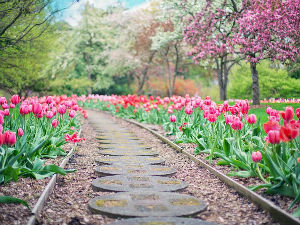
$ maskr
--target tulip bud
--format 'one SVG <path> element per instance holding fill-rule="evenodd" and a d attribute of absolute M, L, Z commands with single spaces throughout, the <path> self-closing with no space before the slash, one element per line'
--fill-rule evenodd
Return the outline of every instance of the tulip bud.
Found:
<path fill-rule="evenodd" d="M 297 161 L 300 165 L 300 157 L 299 158 L 298 156 Z"/>
<path fill-rule="evenodd" d="M 260 162 L 262 158 L 261 152 L 257 151 L 258 152 L 253 152 L 252 154 L 252 158 L 253 162 Z"/>
<path fill-rule="evenodd" d="M 22 137 L 24 133 L 21 127 L 20 129 L 19 127 L 18 132 L 18 136 Z"/>
<path fill-rule="evenodd" d="M 251 124 L 255 124 L 257 120 L 256 115 L 254 114 L 250 114 L 247 119 L 248 123 Z"/>
<path fill-rule="evenodd" d="M 270 130 L 268 133 L 268 139 L 269 143 L 274 144 L 279 144 L 280 142 L 280 132 L 277 130 Z"/>
<path fill-rule="evenodd" d="M 58 108 L 59 115 L 60 114 L 62 115 L 66 113 L 66 107 L 64 105 L 60 105 Z"/>
<path fill-rule="evenodd" d="M 13 95 L 10 100 L 12 104 L 17 105 L 21 100 L 19 96 L 17 95 Z"/>
<path fill-rule="evenodd" d="M 5 109 L 4 111 L 4 115 L 7 116 L 11 115 L 10 114 L 9 109 Z"/>
<path fill-rule="evenodd" d="M 53 116 L 53 112 L 51 111 L 47 111 L 46 116 L 46 118 L 51 119 Z"/>
<path fill-rule="evenodd" d="M 42 105 L 38 103 L 34 103 L 33 105 L 32 103 L 32 112 L 36 115 L 40 114 L 42 111 Z"/>
<path fill-rule="evenodd" d="M 175 115 L 171 115 L 170 118 L 170 122 L 176 122 L 176 116 Z"/>
<path fill-rule="evenodd" d="M 288 123 L 292 118 L 293 120 L 294 112 L 294 108 L 292 107 L 286 107 L 285 112 L 285 118 L 284 118 Z"/>
<path fill-rule="evenodd" d="M 5 131 L 4 136 L 4 144 L 6 144 L 11 146 L 15 144 L 16 142 L 16 134 L 13 132 L 9 131 Z"/>
<path fill-rule="evenodd" d="M 55 118 L 52 122 L 52 124 L 53 128 L 57 127 L 59 125 L 59 121 L 56 119 Z"/>
<path fill-rule="evenodd" d="M 69 113 L 69 117 L 72 118 L 74 118 L 76 114 L 77 113 L 73 110 L 72 109 Z"/>

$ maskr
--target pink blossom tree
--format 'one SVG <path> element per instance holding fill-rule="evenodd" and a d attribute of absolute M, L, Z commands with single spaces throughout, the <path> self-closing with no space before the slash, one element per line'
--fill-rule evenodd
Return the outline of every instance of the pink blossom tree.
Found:
<path fill-rule="evenodd" d="M 259 79 L 256 67 L 260 60 L 265 59 L 278 60 L 282 62 L 291 61 L 295 61 L 300 54 L 300 0 L 246 0 L 243 4 L 245 9 L 237 21 L 239 29 L 232 40 L 232 45 L 238 45 L 242 54 L 246 56 L 247 61 L 250 62 L 250 66 L 252 75 L 252 86 L 253 104 L 259 104 Z"/>
<path fill-rule="evenodd" d="M 237 31 L 237 21 L 240 15 L 243 10 L 242 5 L 239 0 L 229 0 L 217 1 L 215 2 L 207 0 L 205 5 L 200 12 L 189 18 L 184 29 L 184 40 L 193 47 L 188 56 L 192 56 L 195 63 L 197 64 L 201 60 L 212 60 L 216 63 L 218 83 L 220 90 L 220 99 L 224 101 L 227 97 L 227 93 L 228 75 L 231 68 L 237 60 L 237 55 L 234 55 L 234 47 L 232 40 Z"/>

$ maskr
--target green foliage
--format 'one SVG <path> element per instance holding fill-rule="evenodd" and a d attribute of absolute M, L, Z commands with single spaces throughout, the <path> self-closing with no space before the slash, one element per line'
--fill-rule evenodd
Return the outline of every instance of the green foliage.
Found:
<path fill-rule="evenodd" d="M 299 88 L 300 86 L 300 80 L 289 77 L 287 71 L 283 69 L 275 69 L 270 67 L 271 63 L 268 61 L 262 61 L 257 67 L 259 77 L 260 93 L 261 98 L 299 98 L 300 94 Z M 238 99 L 252 99 L 252 80 L 251 76 L 250 67 L 248 64 L 242 63 L 241 66 L 235 66 L 230 76 L 230 82 L 228 90 L 228 94 L 229 98 Z"/>

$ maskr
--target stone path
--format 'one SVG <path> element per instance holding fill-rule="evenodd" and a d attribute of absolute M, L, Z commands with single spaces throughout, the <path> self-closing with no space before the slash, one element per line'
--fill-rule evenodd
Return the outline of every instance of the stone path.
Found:
<path fill-rule="evenodd" d="M 188 195 L 173 192 L 187 187 L 185 183 L 179 180 L 162 176 L 176 173 L 175 169 L 157 164 L 165 162 L 149 145 L 144 143 L 123 127 L 106 119 L 101 117 L 99 113 L 95 112 L 89 114 L 89 119 L 98 134 L 99 146 L 99 156 L 95 156 L 95 160 L 100 166 L 96 168 L 96 173 L 99 177 L 92 182 L 93 191 L 105 191 L 120 192 L 97 197 L 90 200 L 89 205 L 90 210 L 94 213 L 105 214 L 114 217 L 142 217 L 134 219 L 123 219 L 110 225 L 122 225 L 131 224 L 150 225 L 154 224 L 165 225 L 175 225 L 179 224 L 184 225 L 215 225 L 215 223 L 202 221 L 198 219 L 184 218 L 178 216 L 188 216 L 196 214 L 206 210 L 207 206 L 207 202 Z"/>

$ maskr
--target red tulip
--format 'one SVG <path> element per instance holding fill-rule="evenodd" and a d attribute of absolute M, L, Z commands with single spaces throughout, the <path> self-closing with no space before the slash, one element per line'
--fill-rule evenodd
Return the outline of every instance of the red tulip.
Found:
<path fill-rule="evenodd" d="M 217 119 L 217 115 L 215 114 L 208 114 L 207 119 L 208 121 L 212 123 L 216 121 Z"/>
<path fill-rule="evenodd" d="M 278 122 L 274 121 L 269 121 L 267 122 L 263 125 L 263 127 L 264 129 L 267 134 L 270 132 L 268 131 L 274 130 L 278 130 L 280 129 L 279 124 Z"/>
<path fill-rule="evenodd" d="M 280 140 L 284 142 L 288 142 L 297 137 L 299 133 L 299 130 L 298 129 L 294 129 L 292 126 L 288 125 L 289 126 L 281 126 L 280 129 Z"/>
<path fill-rule="evenodd" d="M 251 124 L 255 124 L 257 120 L 256 115 L 254 114 L 250 114 L 247 119 L 248 123 Z"/>
<path fill-rule="evenodd" d="M 9 131 L 5 131 L 4 136 L 4 143 L 11 146 L 15 144 L 16 142 L 16 134 L 13 132 Z"/>
<path fill-rule="evenodd" d="M 279 130 L 270 130 L 268 133 L 268 142 L 272 144 L 279 144 L 280 142 L 280 135 Z"/>
<path fill-rule="evenodd" d="M 300 120 L 300 108 L 297 108 L 296 111 L 296 115 L 299 120 Z"/>
<path fill-rule="evenodd" d="M 17 105 L 21 100 L 19 96 L 17 95 L 13 95 L 10 100 L 11 103 L 15 105 Z"/>
<path fill-rule="evenodd" d="M 59 121 L 56 119 L 55 118 L 52 122 L 52 124 L 53 128 L 57 127 L 59 125 Z"/>
<path fill-rule="evenodd" d="M 18 136 L 22 137 L 24 133 L 21 127 L 20 129 L 19 127 L 18 132 Z"/>
<path fill-rule="evenodd" d="M 256 162 L 254 163 L 259 162 L 260 162 L 262 158 L 261 152 L 257 151 L 258 152 L 253 152 L 252 154 L 252 158 L 253 162 Z"/>

